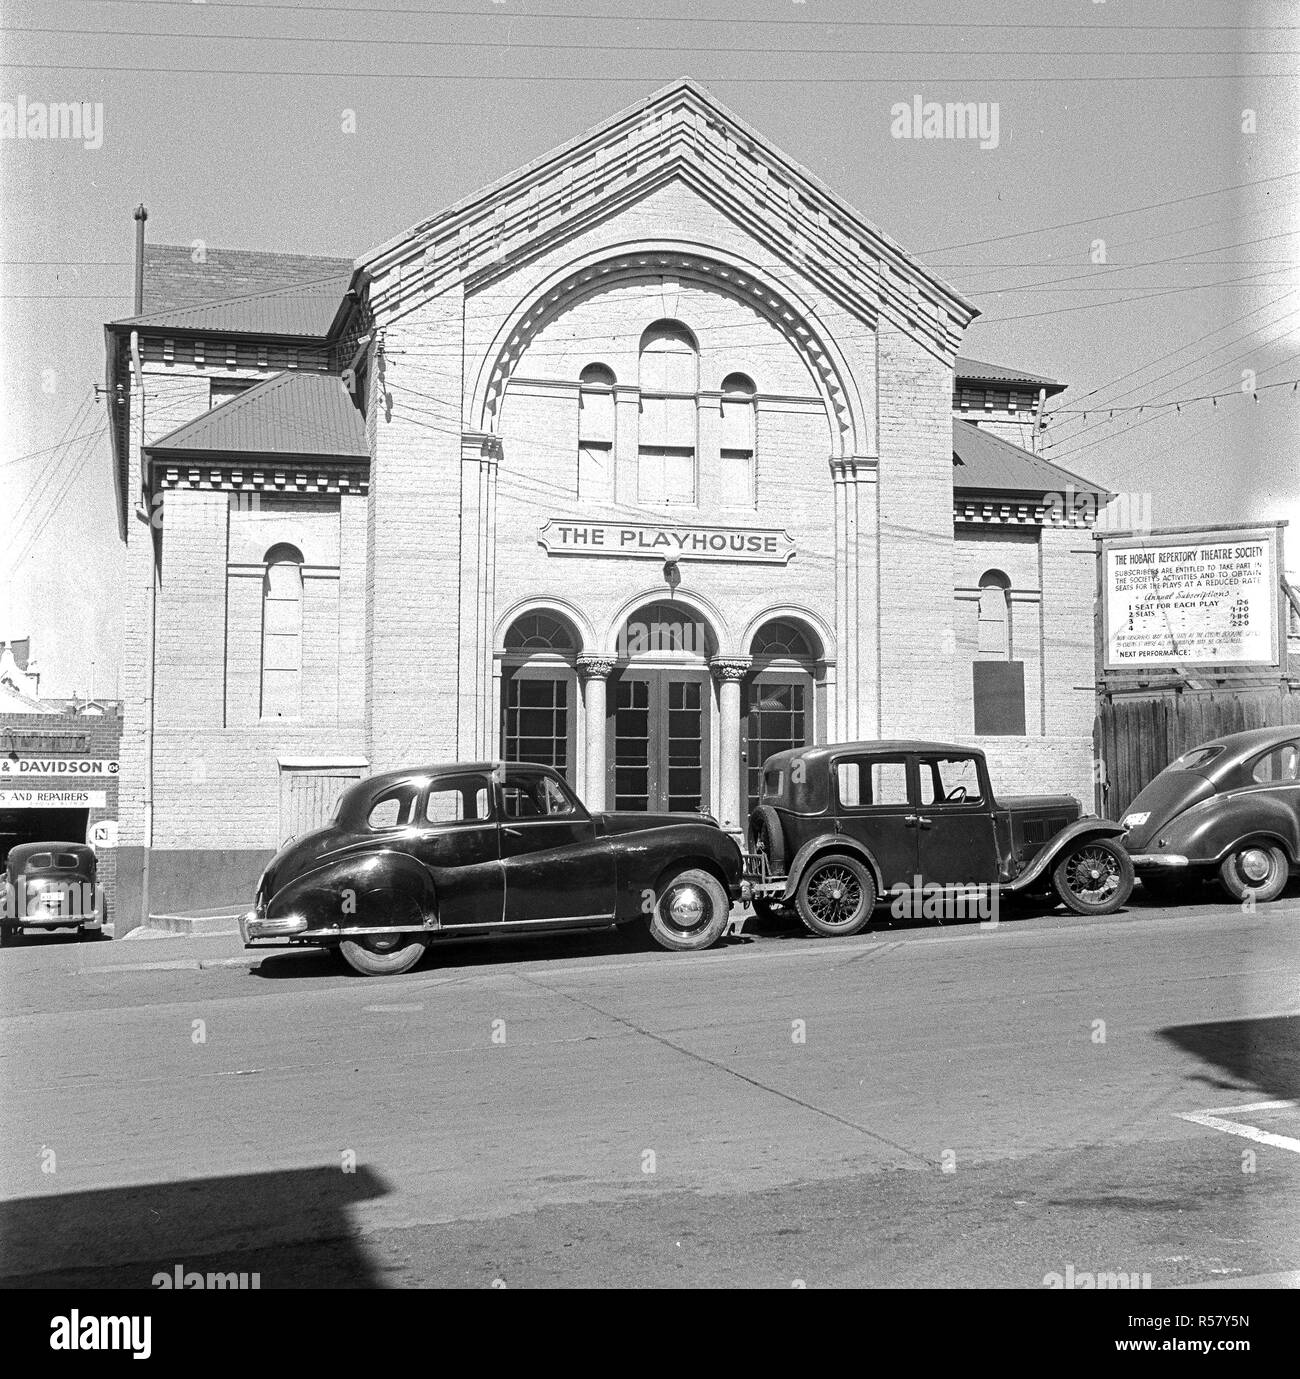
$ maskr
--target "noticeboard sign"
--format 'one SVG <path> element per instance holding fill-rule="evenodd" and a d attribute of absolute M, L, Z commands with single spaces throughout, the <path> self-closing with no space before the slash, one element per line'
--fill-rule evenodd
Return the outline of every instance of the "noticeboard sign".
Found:
<path fill-rule="evenodd" d="M 1280 665 L 1279 527 L 1272 526 L 1165 532 L 1100 539 L 1104 672 L 1192 666 L 1262 669 Z"/>

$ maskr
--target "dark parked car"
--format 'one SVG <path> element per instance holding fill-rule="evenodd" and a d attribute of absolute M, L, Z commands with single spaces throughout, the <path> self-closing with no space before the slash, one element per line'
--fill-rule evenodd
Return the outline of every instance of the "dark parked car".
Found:
<path fill-rule="evenodd" d="M 1269 901 L 1285 887 L 1291 869 L 1300 863 L 1300 725 L 1249 730 L 1217 738 L 1184 754 L 1161 771 L 1134 799 L 1123 820 L 1128 831 L 1124 840 L 1141 883 L 1154 894 L 1174 898 L 1193 882 L 1215 877 L 1234 900 Z"/>
<path fill-rule="evenodd" d="M 1134 871 L 1120 842 L 1121 824 L 1083 816 L 1079 801 L 1067 795 L 994 798 L 983 752 L 956 745 L 916 741 L 867 741 L 805 748 L 776 754 L 763 763 L 761 801 L 750 818 L 750 878 L 757 914 L 793 904 L 806 928 L 819 935 L 853 935 L 870 921 L 874 905 L 887 891 L 903 897 L 925 887 L 984 888 L 995 895 L 1051 893 L 1079 914 L 1106 914 L 1122 906 L 1131 893 Z"/>
<path fill-rule="evenodd" d="M 731 904 L 741 893 L 743 863 L 739 846 L 710 819 L 678 814 L 588 813 L 558 772 L 543 766 L 471 762 L 377 775 L 345 790 L 328 825 L 287 843 L 269 863 L 258 885 L 254 909 L 240 921 L 245 944 L 272 939 L 336 947 L 355 970 L 370 975 L 403 972 L 415 965 L 427 945 L 441 937 L 598 928 L 641 921 L 664 948 L 695 951 L 715 943 L 726 927 Z"/>
<path fill-rule="evenodd" d="M 4 895 L 0 899 L 0 937 L 7 937 L 24 930 L 75 930 L 80 934 L 100 932 L 106 919 L 106 908 L 97 876 L 97 859 L 93 848 L 83 843 L 53 841 L 18 844 L 11 848 L 7 856 Z"/>

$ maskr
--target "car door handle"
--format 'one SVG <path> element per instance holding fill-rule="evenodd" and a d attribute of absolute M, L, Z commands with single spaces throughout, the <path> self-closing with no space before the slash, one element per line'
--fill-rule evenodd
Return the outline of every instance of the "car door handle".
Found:
<path fill-rule="evenodd" d="M 510 826 L 503 826 L 501 831 L 505 834 L 514 837 L 524 837 L 523 830 L 519 828 Z"/>
<path fill-rule="evenodd" d="M 918 826 L 919 816 L 914 814 L 908 814 L 903 820 L 905 827 L 911 828 Z"/>
<path fill-rule="evenodd" d="M 927 829 L 931 827 L 933 820 L 925 816 L 918 816 L 918 824 L 920 828 Z"/>

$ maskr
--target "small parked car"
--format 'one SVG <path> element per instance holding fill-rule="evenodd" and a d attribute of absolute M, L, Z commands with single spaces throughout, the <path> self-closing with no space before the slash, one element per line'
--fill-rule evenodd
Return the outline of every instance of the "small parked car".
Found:
<path fill-rule="evenodd" d="M 984 752 L 954 744 L 897 740 L 832 744 L 780 752 L 763 763 L 760 801 L 750 817 L 748 872 L 756 913 L 763 917 L 792 904 L 806 928 L 817 935 L 857 934 L 870 921 L 875 903 L 890 892 L 902 898 L 927 888 L 976 889 L 1000 896 L 1054 894 L 1070 909 L 1081 914 L 1108 914 L 1126 903 L 1133 885 L 1133 869 L 1121 842 L 1123 826 L 1110 820 L 1083 817 L 1080 801 L 1069 795 L 994 797 Z"/>
<path fill-rule="evenodd" d="M 1300 725 L 1255 729 L 1222 736 L 1190 750 L 1165 767 L 1133 800 L 1124 817 L 1125 845 L 1144 888 L 1161 897 L 1176 898 L 1197 881 L 1215 878 L 1233 900 L 1270 901 L 1279 895 L 1300 859 Z"/>
<path fill-rule="evenodd" d="M 447 764 L 377 775 L 345 789 L 328 824 L 281 847 L 258 881 L 254 908 L 240 921 L 246 947 L 268 940 L 335 948 L 354 970 L 369 975 L 405 972 L 415 965 L 428 945 L 445 938 L 600 928 L 642 922 L 662 948 L 687 951 L 706 948 L 721 938 L 742 885 L 743 861 L 738 844 L 711 819 L 694 814 L 589 813 L 558 772 L 543 765 L 480 762 Z"/>
<path fill-rule="evenodd" d="M 4 894 L 0 899 L 0 938 L 7 938 L 24 930 L 75 930 L 81 935 L 101 932 L 106 919 L 106 907 L 97 874 L 97 858 L 94 849 L 83 843 L 55 841 L 17 844 L 7 854 Z"/>

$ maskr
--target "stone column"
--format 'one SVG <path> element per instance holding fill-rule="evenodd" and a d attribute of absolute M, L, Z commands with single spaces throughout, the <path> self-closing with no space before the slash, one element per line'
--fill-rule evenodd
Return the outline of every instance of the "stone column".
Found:
<path fill-rule="evenodd" d="M 741 754 L 740 686 L 752 663 L 751 657 L 713 657 L 709 664 L 718 686 L 720 739 L 719 762 L 720 780 L 716 813 L 723 829 L 734 834 L 744 834 L 740 780 Z"/>
<path fill-rule="evenodd" d="M 606 755 L 605 744 L 607 679 L 615 667 L 616 659 L 612 656 L 583 653 L 577 657 L 576 664 L 582 686 L 583 712 L 585 727 L 585 775 L 584 802 L 590 811 L 600 811 L 606 809 Z"/>

